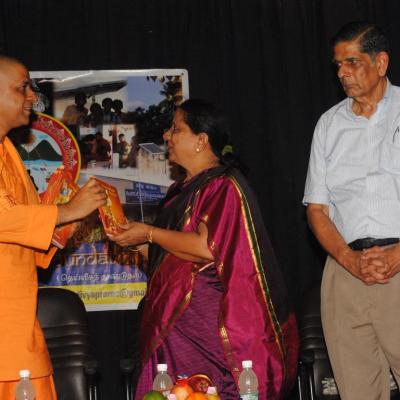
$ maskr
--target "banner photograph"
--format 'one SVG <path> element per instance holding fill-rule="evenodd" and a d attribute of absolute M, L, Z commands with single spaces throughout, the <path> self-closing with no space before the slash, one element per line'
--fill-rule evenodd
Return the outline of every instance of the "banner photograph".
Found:
<path fill-rule="evenodd" d="M 76 192 L 67 188 L 79 188 L 94 176 L 105 187 L 109 198 L 107 205 L 70 229 L 75 229 L 75 234 L 65 243 L 59 240 L 52 242 L 60 248 L 48 270 L 39 271 L 39 281 L 43 285 L 67 288 L 79 294 L 88 311 L 136 309 L 146 290 L 146 262 L 139 252 L 129 248 L 123 248 L 109 241 L 105 233 L 126 221 L 151 222 L 158 203 L 164 196 L 168 187 L 173 181 L 174 169 L 169 165 L 165 155 L 166 148 L 162 138 L 164 130 L 170 127 L 173 109 L 188 97 L 188 77 L 186 69 L 155 69 L 151 70 L 82 71 L 34 71 L 30 73 L 38 98 L 35 108 L 37 112 L 30 131 L 23 135 L 14 135 L 13 140 L 42 198 L 59 203 L 67 200 Z M 62 191 L 51 197 L 53 190 Z"/>

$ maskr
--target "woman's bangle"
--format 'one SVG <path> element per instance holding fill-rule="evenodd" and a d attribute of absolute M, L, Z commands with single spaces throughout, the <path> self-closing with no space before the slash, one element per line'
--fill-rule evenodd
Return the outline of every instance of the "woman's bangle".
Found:
<path fill-rule="evenodd" d="M 142 251 L 145 246 L 146 245 L 142 245 L 138 246 L 128 246 L 128 250 L 134 252 L 138 252 Z"/>
<path fill-rule="evenodd" d="M 151 227 L 148 232 L 147 235 L 147 242 L 149 243 L 153 243 L 153 229 L 155 228 Z"/>

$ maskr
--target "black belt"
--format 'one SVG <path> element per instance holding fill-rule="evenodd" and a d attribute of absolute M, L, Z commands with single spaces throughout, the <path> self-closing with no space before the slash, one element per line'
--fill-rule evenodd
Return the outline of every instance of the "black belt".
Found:
<path fill-rule="evenodd" d="M 399 243 L 400 239 L 398 238 L 387 238 L 377 239 L 369 237 L 366 238 L 358 239 L 348 244 L 349 247 L 353 250 L 359 251 L 361 250 L 370 248 L 374 246 L 385 246 L 393 244 Z"/>

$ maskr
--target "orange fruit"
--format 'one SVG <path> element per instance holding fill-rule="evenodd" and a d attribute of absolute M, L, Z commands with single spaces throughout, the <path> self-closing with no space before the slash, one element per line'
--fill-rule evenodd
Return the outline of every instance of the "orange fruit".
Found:
<path fill-rule="evenodd" d="M 187 384 L 186 380 L 182 379 L 183 380 L 178 380 L 175 386 L 171 389 L 171 393 L 175 394 L 176 398 L 176 400 L 185 400 L 187 399 L 189 395 L 193 393 L 193 389 Z"/>
<path fill-rule="evenodd" d="M 187 400 L 207 400 L 207 398 L 205 394 L 201 392 L 193 392 L 193 393 L 189 395 L 186 399 Z"/>

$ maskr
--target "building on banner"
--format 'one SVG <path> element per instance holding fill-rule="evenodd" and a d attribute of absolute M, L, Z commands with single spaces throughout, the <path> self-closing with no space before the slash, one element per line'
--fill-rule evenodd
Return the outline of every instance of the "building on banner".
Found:
<path fill-rule="evenodd" d="M 167 189 L 173 181 L 170 166 L 165 156 L 166 148 L 162 137 L 165 129 L 169 128 L 174 108 L 188 97 L 188 80 L 187 71 L 179 69 L 162 70 L 86 71 L 58 71 L 30 72 L 40 92 L 38 106 L 41 111 L 25 141 L 16 143 L 22 157 L 39 191 L 45 192 L 49 175 L 60 165 L 70 168 L 77 183 L 81 187 L 92 175 L 116 187 L 127 220 L 152 222 L 158 202 L 164 197 Z M 88 311 L 135 309 L 146 290 L 146 273 L 147 261 L 136 252 L 110 242 L 105 234 L 97 211 L 81 223 L 77 231 L 64 248 L 58 252 L 48 270 L 38 272 L 41 284 L 67 288 L 79 294 Z"/>

